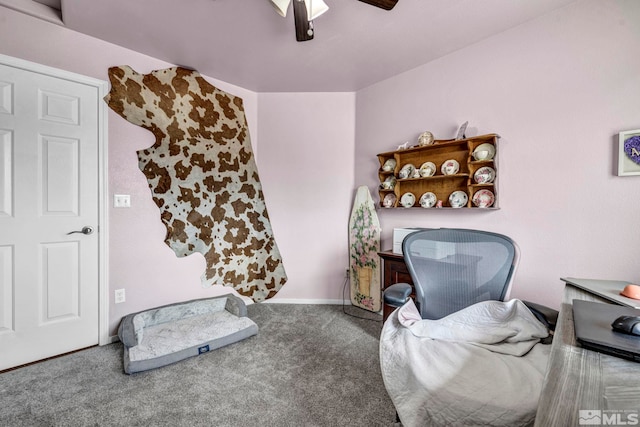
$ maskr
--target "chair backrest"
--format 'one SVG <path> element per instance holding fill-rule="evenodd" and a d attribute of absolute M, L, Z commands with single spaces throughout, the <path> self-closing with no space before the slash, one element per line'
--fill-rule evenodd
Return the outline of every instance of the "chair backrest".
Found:
<path fill-rule="evenodd" d="M 422 317 L 426 319 L 438 319 L 478 302 L 488 300 L 498 300 L 503 301 L 508 298 L 519 256 L 517 245 L 509 238 L 500 234 L 476 230 L 442 228 L 421 230 L 408 235 L 403 242 L 404 259 L 415 286 L 416 302 Z"/>

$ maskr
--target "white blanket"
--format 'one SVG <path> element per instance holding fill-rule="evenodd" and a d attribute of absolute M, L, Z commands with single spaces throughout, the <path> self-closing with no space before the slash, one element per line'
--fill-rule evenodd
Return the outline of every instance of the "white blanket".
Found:
<path fill-rule="evenodd" d="M 380 357 L 383 380 L 404 427 L 449 425 L 462 426 L 524 426 L 533 424 L 539 395 L 544 377 L 550 346 L 538 344 L 539 339 L 547 336 L 547 330 L 518 299 L 507 302 L 490 301 L 479 303 L 439 320 L 422 320 L 412 300 L 394 312 L 385 322 L 380 339 Z"/>

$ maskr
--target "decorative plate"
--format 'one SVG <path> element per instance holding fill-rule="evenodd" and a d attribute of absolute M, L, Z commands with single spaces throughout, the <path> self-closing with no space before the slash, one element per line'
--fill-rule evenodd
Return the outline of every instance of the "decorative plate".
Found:
<path fill-rule="evenodd" d="M 420 197 L 419 204 L 424 208 L 430 208 L 436 205 L 437 201 L 437 199 L 436 195 L 432 192 L 426 192 Z"/>
<path fill-rule="evenodd" d="M 394 170 L 396 165 L 396 160 L 394 159 L 387 159 L 383 165 L 382 168 L 383 171 L 389 172 Z"/>
<path fill-rule="evenodd" d="M 474 174 L 474 181 L 478 184 L 485 184 L 492 183 L 496 177 L 496 173 L 494 169 L 487 166 L 485 166 L 478 169 Z"/>
<path fill-rule="evenodd" d="M 463 207 L 467 204 L 468 200 L 468 197 L 465 191 L 455 191 L 449 195 L 449 203 L 451 207 L 455 208 L 459 208 Z"/>
<path fill-rule="evenodd" d="M 490 160 L 494 158 L 495 154 L 495 145 L 488 143 L 483 143 L 476 147 L 472 154 L 475 160 Z"/>
<path fill-rule="evenodd" d="M 402 179 L 410 178 L 412 177 L 415 170 L 416 169 L 414 165 L 409 163 L 409 164 L 404 165 L 399 172 L 399 178 Z"/>
<path fill-rule="evenodd" d="M 388 208 L 390 208 L 394 207 L 396 201 L 396 197 L 395 194 L 388 194 L 384 197 L 383 202 L 383 207 Z"/>
<path fill-rule="evenodd" d="M 449 159 L 444 162 L 441 167 L 441 171 L 443 175 L 455 175 L 459 170 L 459 166 L 460 168 L 458 161 L 457 161 L 453 159 Z"/>
<path fill-rule="evenodd" d="M 415 196 L 411 193 L 407 193 L 403 194 L 400 200 L 400 203 L 403 207 L 408 208 L 412 207 L 415 203 Z"/>
<path fill-rule="evenodd" d="M 489 190 L 485 189 L 481 189 L 474 194 L 472 200 L 473 204 L 479 208 L 486 208 L 490 207 L 494 204 L 495 198 L 494 193 Z"/>
<path fill-rule="evenodd" d="M 434 163 L 432 162 L 426 162 L 421 165 L 421 166 L 419 170 L 421 178 L 422 177 L 430 177 L 434 175 L 436 171 L 436 167 Z"/>

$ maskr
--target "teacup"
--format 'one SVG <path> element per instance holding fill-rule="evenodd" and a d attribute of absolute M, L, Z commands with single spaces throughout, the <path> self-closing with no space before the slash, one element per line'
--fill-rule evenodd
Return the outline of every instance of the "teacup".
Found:
<path fill-rule="evenodd" d="M 382 170 L 388 172 L 393 171 L 396 165 L 396 163 L 395 159 L 389 159 L 387 160 L 386 160 L 382 167 Z"/>
<path fill-rule="evenodd" d="M 441 172 L 445 175 L 452 175 L 456 174 L 459 170 L 459 162 L 453 159 L 449 159 L 451 160 L 447 160 L 442 164 L 441 168 Z"/>
<path fill-rule="evenodd" d="M 403 166 L 401 170 L 399 171 L 398 176 L 401 179 L 405 179 L 410 178 L 412 177 L 416 167 L 411 164 L 406 164 L 408 165 Z"/>
<path fill-rule="evenodd" d="M 490 152 L 487 150 L 479 150 L 473 152 L 473 157 L 477 160 L 484 160 L 489 159 L 490 156 Z"/>
<path fill-rule="evenodd" d="M 388 177 L 385 181 L 381 183 L 381 187 L 386 190 L 393 190 L 395 186 L 396 182 L 395 178 L 393 177 Z"/>

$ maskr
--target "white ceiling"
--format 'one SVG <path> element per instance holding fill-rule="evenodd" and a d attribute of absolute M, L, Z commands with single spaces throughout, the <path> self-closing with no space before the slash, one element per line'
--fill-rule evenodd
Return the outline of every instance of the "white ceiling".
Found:
<path fill-rule="evenodd" d="M 62 14 L 65 25 L 69 28 L 172 63 L 196 69 L 202 74 L 258 92 L 314 92 L 354 91 L 421 65 L 564 6 L 577 0 L 399 0 L 393 11 L 386 11 L 355 0 L 325 0 L 331 9 L 315 21 L 315 39 L 307 42 L 296 42 L 292 9 L 284 19 L 277 14 L 268 0 L 62 0 Z M 36 0 L 42 3 L 55 4 L 57 0 Z"/>

